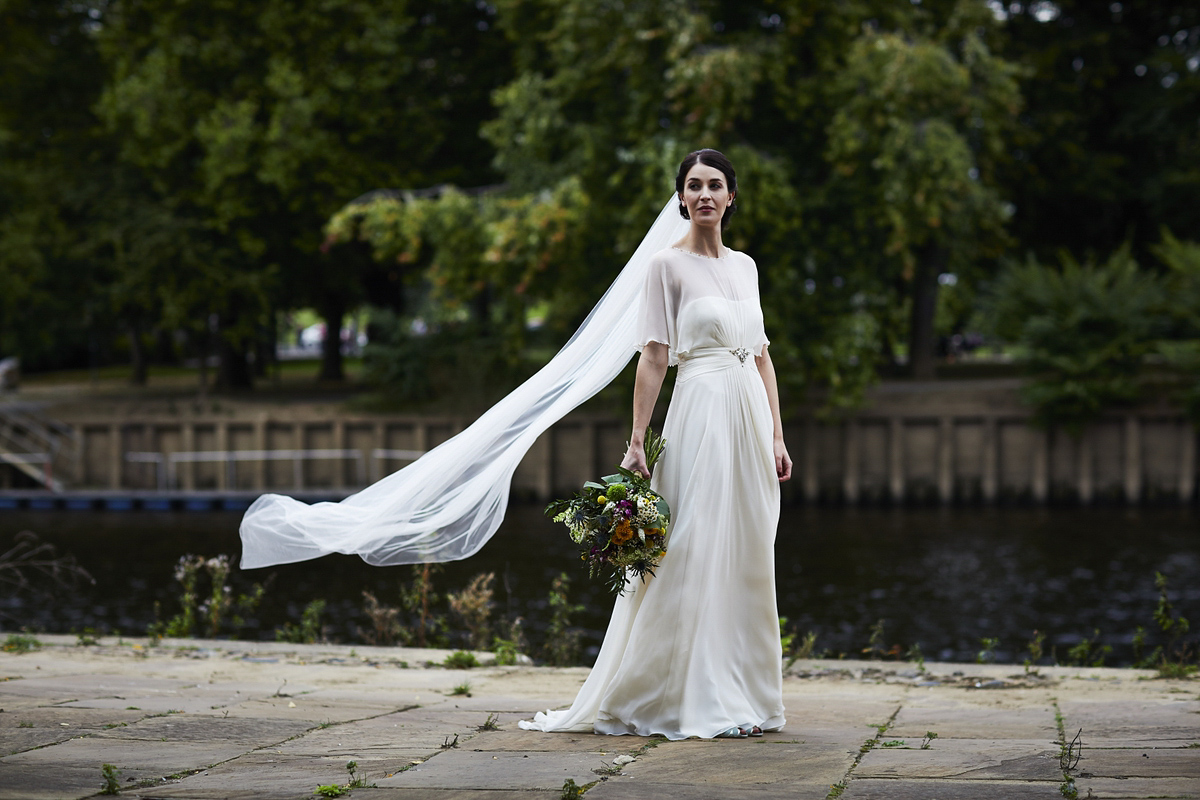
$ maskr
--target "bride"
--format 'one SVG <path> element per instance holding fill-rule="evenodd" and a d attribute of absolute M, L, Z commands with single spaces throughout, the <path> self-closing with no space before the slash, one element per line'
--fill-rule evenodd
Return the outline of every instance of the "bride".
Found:
<path fill-rule="evenodd" d="M 642 299 L 638 338 L 641 349 L 634 392 L 633 431 L 622 466 L 648 475 L 643 439 L 668 365 L 679 366 L 663 432 L 667 445 L 651 484 L 671 504 L 673 516 L 667 553 L 652 579 L 630 581 L 616 603 L 598 660 L 570 709 L 540 713 L 521 728 L 546 731 L 593 731 L 609 734 L 665 735 L 668 739 L 751 736 L 783 726 L 781 650 L 775 592 L 773 548 L 779 512 L 779 482 L 790 479 L 792 464 L 783 441 L 776 378 L 768 352 L 754 260 L 723 245 L 721 235 L 736 207 L 736 173 L 727 158 L 715 150 L 700 150 L 685 157 L 676 179 L 680 215 L 692 222 L 685 237 L 652 257 Z"/>
<path fill-rule="evenodd" d="M 609 384 L 638 350 L 632 437 L 622 465 L 648 473 L 642 438 L 668 365 L 679 367 L 663 433 L 668 446 L 651 480 L 673 508 L 668 550 L 653 579 L 633 584 L 618 598 L 596 666 L 570 709 L 541 713 L 521 726 L 538 730 L 590 730 L 615 734 L 662 735 L 672 738 L 754 735 L 783 725 L 781 654 L 775 595 L 773 545 L 779 510 L 779 482 L 790 478 L 792 465 L 783 442 L 776 382 L 764 329 L 753 260 L 722 245 L 721 233 L 735 209 L 737 186 L 733 165 L 716 150 L 699 150 L 685 157 L 676 179 L 676 191 L 628 263 L 574 335 L 545 367 L 463 430 L 416 461 L 342 501 L 307 504 L 279 494 L 265 494 L 251 505 L 240 524 L 243 570 L 305 560 L 336 552 L 356 555 L 377 566 L 465 559 L 480 550 L 502 523 L 513 472 L 534 441 L 557 420 Z"/>

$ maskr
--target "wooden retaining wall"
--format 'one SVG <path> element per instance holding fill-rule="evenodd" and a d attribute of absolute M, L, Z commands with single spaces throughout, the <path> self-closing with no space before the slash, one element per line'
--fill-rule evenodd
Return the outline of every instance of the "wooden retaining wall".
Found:
<path fill-rule="evenodd" d="M 945 384 L 892 384 L 874 388 L 866 407 L 844 419 L 827 419 L 805 412 L 785 426 L 789 450 L 795 462 L 795 479 L 784 488 L 787 499 L 815 502 L 985 502 L 1018 499 L 1035 503 L 1168 500 L 1191 502 L 1196 498 L 1196 431 L 1180 412 L 1160 404 L 1106 417 L 1077 437 L 1033 426 L 1013 382 Z M 406 465 L 409 459 L 372 457 L 375 450 L 425 451 L 450 438 L 469 421 L 447 417 L 349 415 L 289 410 L 186 415 L 147 413 L 134 417 L 75 413 L 58 417 L 75 428 L 80 445 L 71 463 L 54 466 L 71 487 L 152 490 L 160 486 L 159 465 L 127 461 L 126 454 L 210 451 L 348 450 L 362 458 L 268 461 L 181 463 L 177 465 L 176 488 L 203 490 L 276 490 L 356 488 Z M 562 420 L 535 443 L 514 475 L 513 497 L 539 500 L 575 491 L 583 481 L 611 471 L 624 452 L 628 421 L 577 413 Z"/>

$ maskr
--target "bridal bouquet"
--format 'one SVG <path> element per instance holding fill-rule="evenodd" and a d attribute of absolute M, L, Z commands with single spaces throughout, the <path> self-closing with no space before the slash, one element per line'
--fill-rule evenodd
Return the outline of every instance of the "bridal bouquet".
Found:
<path fill-rule="evenodd" d="M 667 502 L 650 488 L 650 479 L 618 466 L 618 473 L 601 478 L 601 482 L 589 481 L 572 498 L 551 502 L 546 509 L 547 516 L 566 525 L 572 539 L 581 549 L 581 560 L 588 564 L 590 576 L 608 574 L 608 586 L 616 595 L 622 592 L 627 579 L 631 575 L 644 579 L 647 574 L 652 575 L 666 551 L 666 541 L 671 512 Z M 648 428 L 646 439 L 647 466 L 652 471 L 665 447 L 665 441 Z"/>

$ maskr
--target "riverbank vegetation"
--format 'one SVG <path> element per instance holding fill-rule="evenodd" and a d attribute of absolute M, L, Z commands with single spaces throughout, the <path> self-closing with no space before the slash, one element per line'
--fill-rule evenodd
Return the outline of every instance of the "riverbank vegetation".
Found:
<path fill-rule="evenodd" d="M 495 614 L 494 589 L 495 573 L 479 573 L 457 592 L 439 593 L 432 584 L 438 571 L 434 565 L 415 565 L 410 582 L 396 587 L 397 606 L 388 606 L 366 591 L 354 642 L 383 646 L 396 645 L 457 649 L 443 666 L 464 669 L 480 665 L 471 651 L 492 651 L 496 665 L 511 665 L 535 655 L 534 663 L 568 667 L 580 663 L 579 631 L 571 621 L 584 607 L 570 600 L 570 577 L 564 572 L 553 581 L 546 602 L 549 617 L 532 622 L 541 644 L 532 647 L 525 633 L 526 619 Z M 1025 675 L 1036 675 L 1038 666 L 1125 666 L 1155 670 L 1163 678 L 1187 678 L 1200 671 L 1200 643 L 1191 632 L 1189 620 L 1174 609 L 1167 578 L 1159 571 L 1153 579 L 1159 602 L 1147 614 L 1149 625 L 1138 625 L 1128 638 L 1127 654 L 1118 662 L 1108 641 L 1122 638 L 1118 632 L 1103 634 L 1098 628 L 1061 652 L 1053 645 L 1047 651 L 1045 634 L 1034 629 L 1026 643 L 1004 643 L 997 637 L 980 636 L 977 663 L 1022 663 Z M 181 558 L 175 573 L 180 611 L 169 623 L 154 622 L 147 631 L 154 638 L 191 636 L 194 631 L 184 628 L 184 620 L 205 620 L 204 635 L 237 637 L 249 628 L 262 629 L 262 622 L 240 616 L 252 614 L 267 589 L 257 583 L 234 599 L 215 606 L 212 598 L 235 596 L 229 584 L 228 556 L 208 558 L 188 555 Z M 789 666 L 800 659 L 861 659 L 912 662 L 920 672 L 926 660 L 919 643 L 889 642 L 887 619 L 880 619 L 866 631 L 866 645 L 858 652 L 836 652 L 818 648 L 818 635 L 812 631 L 801 634 L 780 618 L 781 649 Z M 285 620 L 274 629 L 278 641 L 305 643 L 329 641 L 321 619 L 327 603 L 317 597 L 305 604 L 298 621 Z M 491 633 L 503 629 L 504 637 Z"/>
<path fill-rule="evenodd" d="M 563 343 L 612 279 L 668 196 L 674 167 L 687 151 L 706 145 L 726 150 L 738 166 L 742 194 L 728 243 L 754 256 L 786 403 L 820 387 L 830 410 L 856 404 L 879 376 L 933 377 L 941 365 L 970 358 L 981 343 L 1025 361 L 1031 397 L 1043 418 L 1080 427 L 1104 409 L 1146 397 L 1161 378 L 1188 408 L 1200 408 L 1194 308 L 1183 303 L 1181 263 L 1199 226 L 1196 107 L 1200 89 L 1200 10 L 1184 2 L 1052 3 L 934 0 L 917 3 L 771 0 L 763 4 L 504 0 L 494 3 L 364 3 L 348 0 L 231 4 L 200 0 L 2 0 L 0 18 L 0 356 L 18 355 L 27 373 L 105 367 L 126 360 L 131 381 L 144 384 L 150 369 L 193 364 L 200 384 L 244 391 L 278 370 L 277 346 L 300 308 L 318 313 L 327 329 L 315 378 L 333 384 L 346 378 L 343 320 L 371 306 L 366 375 L 406 407 L 459 395 L 480 406 L 543 362 Z M 1045 320 L 1072 293 L 1087 300 L 1073 317 Z M 1001 313 L 1018 305 L 1031 312 L 1016 326 Z M 1039 291 L 1016 292 L 1022 278 Z"/>

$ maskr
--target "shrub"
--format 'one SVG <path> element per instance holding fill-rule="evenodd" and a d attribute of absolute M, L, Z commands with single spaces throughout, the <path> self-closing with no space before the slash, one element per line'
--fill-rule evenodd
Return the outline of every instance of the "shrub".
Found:
<path fill-rule="evenodd" d="M 1105 410 L 1141 399 L 1140 373 L 1144 356 L 1154 349 L 1154 337 L 1166 327 L 1162 311 L 1164 284 L 1156 275 L 1140 270 L 1126 245 L 1101 264 L 1080 264 L 1063 254 L 1060 268 L 1042 265 L 1032 255 L 1023 263 L 1010 263 L 1001 273 L 986 304 L 985 317 L 993 333 L 1020 348 L 1030 380 L 1025 387 L 1026 397 L 1035 407 L 1038 421 L 1046 425 L 1060 425 L 1076 436 Z"/>

